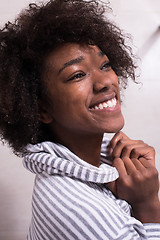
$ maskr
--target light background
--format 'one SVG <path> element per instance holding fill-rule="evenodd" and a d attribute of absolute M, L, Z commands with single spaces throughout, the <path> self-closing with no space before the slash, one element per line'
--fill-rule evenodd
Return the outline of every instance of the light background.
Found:
<path fill-rule="evenodd" d="M 160 25 L 160 0 L 111 0 L 111 6 L 113 9 L 113 14 L 109 16 L 123 29 L 128 32 L 133 36 L 134 51 L 141 57 L 141 61 L 139 65 L 141 69 L 141 77 L 137 80 L 143 83 L 140 85 L 130 84 L 128 89 L 125 91 L 125 95 L 123 99 L 123 112 L 125 117 L 126 123 L 124 130 L 131 138 L 137 139 L 141 139 L 154 146 L 157 152 L 156 159 L 156 164 L 160 173 L 160 87 L 160 30 L 157 29 Z M 0 240 L 21 240 L 26 239 L 26 235 L 30 221 L 31 211 L 31 196 L 34 178 L 34 175 L 28 172 L 23 168 L 21 159 L 20 159 L 13 155 L 7 147 L 0 146 Z M 14 16 L 18 14 L 21 9 L 27 6 L 30 1 L 28 0 L 0 0 L 0 23 L 1 27 L 7 20 L 14 20 Z"/>

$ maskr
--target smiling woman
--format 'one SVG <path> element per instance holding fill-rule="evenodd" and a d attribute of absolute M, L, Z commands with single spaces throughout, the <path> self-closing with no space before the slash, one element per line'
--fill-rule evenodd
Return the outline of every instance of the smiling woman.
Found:
<path fill-rule="evenodd" d="M 155 154 L 154 149 L 143 142 L 130 139 L 120 131 L 123 127 L 124 121 L 121 111 L 120 89 L 127 86 L 128 76 L 135 82 L 135 66 L 132 59 L 131 49 L 124 44 L 125 41 L 119 29 L 103 16 L 108 7 L 95 1 L 73 0 L 52 0 L 46 3 L 32 4 L 20 14 L 14 23 L 8 23 L 0 32 L 0 121 L 1 137 L 7 141 L 15 153 L 23 155 L 25 168 L 36 174 L 36 178 L 33 192 L 32 217 L 27 240 L 66 240 L 77 239 L 81 240 L 124 239 L 130 240 L 137 239 L 160 239 L 160 203 L 158 197 L 158 173 L 154 165 Z M 106 133 L 116 133 L 110 143 L 104 135 Z"/>
<path fill-rule="evenodd" d="M 0 68 L 2 90 L 0 103 L 2 104 L 0 117 L 1 117 L 0 125 L 3 130 L 3 137 L 8 140 L 11 147 L 17 152 L 22 152 L 28 142 L 35 144 L 35 143 L 50 139 L 49 132 L 47 132 L 46 126 L 38 120 L 39 114 L 39 100 L 44 97 L 46 90 L 41 78 L 50 69 L 50 65 L 45 66 L 45 59 L 50 56 L 51 52 L 59 46 L 65 43 L 73 42 L 82 44 L 97 45 L 108 58 L 112 67 L 119 79 L 120 84 L 125 87 L 127 83 L 127 78 L 131 77 L 134 81 L 135 77 L 134 70 L 135 66 L 129 52 L 130 49 L 124 45 L 124 39 L 119 29 L 107 20 L 106 22 L 103 14 L 106 6 L 99 5 L 96 2 L 86 3 L 82 1 L 70 1 L 56 0 L 45 4 L 41 3 L 38 7 L 34 3 L 16 19 L 15 24 L 8 23 L 1 32 L 1 48 L 0 57 L 1 70 Z M 9 95 L 7 86 L 11 90 Z M 17 109 L 17 103 L 21 107 Z M 30 96 L 28 99 L 28 91 Z M 22 132 L 24 133 L 22 137 Z"/>
<path fill-rule="evenodd" d="M 48 106 L 43 102 L 43 110 L 41 107 L 41 122 L 49 124 L 50 131 L 56 140 L 69 148 L 69 149 L 77 154 L 76 150 L 81 142 L 89 142 L 94 138 L 98 136 L 98 139 L 102 139 L 104 132 L 117 132 L 122 128 L 124 123 L 120 105 L 120 96 L 118 80 L 117 76 L 109 64 L 109 60 L 105 54 L 102 54 L 99 48 L 93 45 L 84 45 L 76 43 L 67 43 L 55 49 L 45 60 L 45 66 L 49 65 L 51 69 L 47 75 L 46 88 L 48 99 Z M 83 160 L 99 166 L 100 163 L 99 152 L 90 158 L 87 154 L 88 150 L 84 147 L 77 156 L 83 157 Z M 83 150 L 86 154 L 84 159 Z M 45 74 L 43 77 L 45 83 Z"/>

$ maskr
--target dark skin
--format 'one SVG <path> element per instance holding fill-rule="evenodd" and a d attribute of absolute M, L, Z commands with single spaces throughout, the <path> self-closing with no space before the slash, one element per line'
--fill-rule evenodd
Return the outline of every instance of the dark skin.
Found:
<path fill-rule="evenodd" d="M 160 203 L 158 197 L 159 182 L 158 181 L 158 173 L 155 167 L 155 154 L 154 149 L 143 142 L 129 139 L 126 135 L 120 132 L 124 124 L 124 120 L 121 112 L 120 101 L 120 94 L 118 80 L 117 76 L 110 66 L 108 57 L 96 46 L 90 46 L 73 43 L 69 43 L 61 46 L 54 50 L 46 59 L 45 64 L 49 70 L 47 74 L 43 76 L 48 93 L 48 100 L 41 102 L 40 113 L 40 119 L 43 123 L 47 124 L 51 133 L 56 141 L 67 147 L 78 156 L 85 161 L 95 166 L 99 167 L 100 163 L 100 153 L 103 134 L 113 132 L 117 133 L 113 138 L 110 143 L 109 149 L 113 159 L 113 164 L 117 169 L 119 173 L 119 178 L 114 182 L 107 184 L 111 191 L 119 198 L 126 200 L 132 206 L 134 217 L 138 219 L 143 223 L 148 222 L 155 222 L 160 223 Z"/>
<path fill-rule="evenodd" d="M 158 172 L 155 167 L 155 153 L 154 149 L 146 144 L 142 141 L 137 141 L 129 139 L 124 133 L 120 132 L 115 135 L 111 141 L 110 146 L 113 158 L 113 166 L 118 170 L 120 177 L 114 182 L 107 184 L 111 191 L 119 198 L 126 200 L 131 205 L 133 209 L 133 216 L 143 223 L 147 223 L 151 222 L 160 223 L 160 202 L 158 196 L 159 187 Z"/>
<path fill-rule="evenodd" d="M 109 60 L 105 54 L 103 54 L 101 50 L 95 46 L 90 46 L 68 43 L 54 50 L 46 59 L 47 69 L 50 69 L 45 79 L 48 91 L 48 104 L 45 103 L 41 104 L 41 120 L 49 125 L 50 130 L 53 134 L 55 140 L 69 148 L 73 152 L 84 160 L 96 166 L 100 166 L 100 148 L 104 132 L 114 132 L 118 131 L 123 127 L 124 121 L 121 111 L 120 102 L 120 95 L 118 79 L 115 73 L 109 64 Z M 108 104 L 111 106 L 103 109 L 95 109 L 95 106 L 99 106 L 100 103 Z M 116 105 L 111 102 L 116 100 Z"/>

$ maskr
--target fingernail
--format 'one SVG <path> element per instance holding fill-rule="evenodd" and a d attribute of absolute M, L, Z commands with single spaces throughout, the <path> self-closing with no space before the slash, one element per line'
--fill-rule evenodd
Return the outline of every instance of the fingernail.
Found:
<path fill-rule="evenodd" d="M 113 148 L 110 148 L 109 153 L 112 154 L 113 150 Z"/>

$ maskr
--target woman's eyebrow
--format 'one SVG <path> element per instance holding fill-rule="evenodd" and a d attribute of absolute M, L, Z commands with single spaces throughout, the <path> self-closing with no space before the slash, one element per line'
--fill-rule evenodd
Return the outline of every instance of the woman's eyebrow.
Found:
<path fill-rule="evenodd" d="M 58 72 L 59 75 L 66 67 L 82 62 L 84 59 L 84 57 L 80 56 L 80 57 L 73 59 L 63 64 L 65 65 L 61 66 L 63 67 L 61 68 L 60 69 Z"/>
<path fill-rule="evenodd" d="M 107 54 L 103 53 L 105 52 L 100 51 L 99 53 L 98 51 L 98 56 L 102 57 Z"/>

